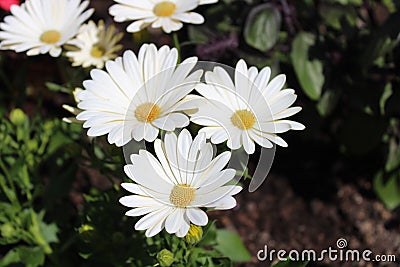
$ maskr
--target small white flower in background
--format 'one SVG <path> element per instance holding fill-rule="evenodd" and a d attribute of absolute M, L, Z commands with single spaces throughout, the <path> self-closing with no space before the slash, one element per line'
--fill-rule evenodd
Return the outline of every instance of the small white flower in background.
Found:
<path fill-rule="evenodd" d="M 139 50 L 138 57 L 131 51 L 127 51 L 114 61 L 106 61 L 106 71 L 96 69 L 91 71 L 91 80 L 84 81 L 85 90 L 78 94 L 80 101 L 77 107 L 83 110 L 76 118 L 85 121 L 83 127 L 90 128 L 87 133 L 90 136 L 99 136 L 108 134 L 108 143 L 123 146 L 133 139 L 139 141 L 144 139 L 151 142 L 157 138 L 160 129 L 167 131 L 172 131 L 176 128 L 186 127 L 189 123 L 189 118 L 182 112 L 195 108 L 193 104 L 196 96 L 187 95 L 199 82 L 202 75 L 202 69 L 189 74 L 198 61 L 196 57 L 188 58 L 177 66 L 178 54 L 177 49 L 164 46 L 158 50 L 153 44 L 145 44 Z"/>
<path fill-rule="evenodd" d="M 199 111 L 190 117 L 192 122 L 204 126 L 200 131 L 206 133 L 207 137 L 215 144 L 221 143 L 227 140 L 227 146 L 232 149 L 239 149 L 242 145 L 248 154 L 254 153 L 255 149 L 254 141 L 262 147 L 271 148 L 274 143 L 284 147 L 288 144 L 276 134 L 292 130 L 303 130 L 305 126 L 297 122 L 283 119 L 298 113 L 302 107 L 290 107 L 297 98 L 293 89 L 282 89 L 286 80 L 285 75 L 279 75 L 270 81 L 271 71 L 269 67 L 264 68 L 259 72 L 254 66 L 248 69 L 244 60 L 240 60 L 236 65 L 234 82 L 227 72 L 221 67 L 215 67 L 213 71 L 205 72 L 206 84 L 201 84 L 195 88 L 205 99 L 204 104 L 199 107 Z"/>
<path fill-rule="evenodd" d="M 162 28 L 163 31 L 167 33 L 181 29 L 183 25 L 182 22 L 186 23 L 199 24 L 204 23 L 204 18 L 200 14 L 190 11 L 201 5 L 215 3 L 219 0 L 113 0 L 118 3 L 110 7 L 109 11 L 116 22 L 133 21 L 127 28 L 127 32 L 137 32 L 145 28 L 150 25 L 154 28 Z"/>
<path fill-rule="evenodd" d="M 73 62 L 72 66 L 81 66 L 85 68 L 87 67 L 94 66 L 98 68 L 103 68 L 106 61 L 116 58 L 118 55 L 115 53 L 122 49 L 122 45 L 117 44 L 123 38 L 123 33 L 118 33 L 113 25 L 106 28 L 103 21 L 101 19 L 97 25 L 92 21 L 90 21 L 86 24 L 82 25 L 76 37 L 68 42 L 67 44 L 73 46 L 66 49 L 72 50 L 67 52 L 66 55 Z"/>
<path fill-rule="evenodd" d="M 94 10 L 90 9 L 85 11 L 89 4 L 89 1 L 71 0 L 28 0 L 19 6 L 15 5 L 11 7 L 11 15 L 5 17 L 4 22 L 0 24 L 0 48 L 13 50 L 17 52 L 22 52 L 26 51 L 29 56 L 48 53 L 54 57 L 58 57 L 62 52 L 61 46 L 75 36 L 79 29 L 82 23 L 90 17 Z"/>
<path fill-rule="evenodd" d="M 211 143 L 206 143 L 206 139 L 204 134 L 197 135 L 193 141 L 188 130 L 184 129 L 177 138 L 174 132 L 166 133 L 164 143 L 159 138 L 154 142 L 154 147 L 157 158 L 144 149 L 137 154 L 131 155 L 132 164 L 125 165 L 125 172 L 135 183 L 122 183 L 122 187 L 134 194 L 120 198 L 120 203 L 133 209 L 126 212 L 126 216 L 144 216 L 135 225 L 135 230 L 146 230 L 146 236 L 150 237 L 159 233 L 164 227 L 168 233 L 183 237 L 188 233 L 191 223 L 200 226 L 206 225 L 208 221 L 207 214 L 200 208 L 209 208 L 223 210 L 232 208 L 236 206 L 236 201 L 232 196 L 240 192 L 242 188 L 236 185 L 226 185 L 234 178 L 236 171 L 232 169 L 223 169 L 231 158 L 231 152 L 224 152 L 213 159 L 213 149 Z"/>

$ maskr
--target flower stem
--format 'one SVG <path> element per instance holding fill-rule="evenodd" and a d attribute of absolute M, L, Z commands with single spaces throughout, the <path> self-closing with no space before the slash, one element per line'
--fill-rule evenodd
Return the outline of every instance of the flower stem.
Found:
<path fill-rule="evenodd" d="M 173 34 L 173 40 L 175 48 L 178 50 L 178 65 L 181 61 L 181 47 L 179 42 L 178 35 L 175 31 Z"/>

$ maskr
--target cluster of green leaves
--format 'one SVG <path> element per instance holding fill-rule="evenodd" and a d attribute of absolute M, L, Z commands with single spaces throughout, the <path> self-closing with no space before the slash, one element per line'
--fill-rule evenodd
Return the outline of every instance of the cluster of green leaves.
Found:
<path fill-rule="evenodd" d="M 40 118 L 30 121 L 26 114 L 20 109 L 13 109 L 8 120 L 3 113 L 0 120 L 0 184 L 1 188 L 0 201 L 0 245 L 11 247 L 0 260 L 0 266 L 7 266 L 13 263 L 22 263 L 26 266 L 42 266 L 45 260 L 45 256 L 53 253 L 51 244 L 59 241 L 57 234 L 60 230 L 55 223 L 48 223 L 45 219 L 45 209 L 36 207 L 36 202 L 44 192 L 44 185 L 45 181 L 40 172 L 40 167 L 61 147 L 67 143 L 63 133 L 57 129 L 62 125 L 59 120 L 48 121 L 41 123 Z"/>

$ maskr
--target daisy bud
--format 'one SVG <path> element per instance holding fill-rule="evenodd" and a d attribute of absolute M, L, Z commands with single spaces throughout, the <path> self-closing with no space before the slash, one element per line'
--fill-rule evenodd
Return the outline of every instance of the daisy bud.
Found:
<path fill-rule="evenodd" d="M 201 240 L 201 239 L 203 235 L 203 231 L 201 226 L 196 226 L 198 225 L 191 224 L 188 232 L 186 236 L 185 237 L 186 242 L 190 244 L 194 244 Z"/>
<path fill-rule="evenodd" d="M 166 249 L 162 249 L 157 255 L 157 260 L 158 260 L 161 267 L 167 267 L 171 266 L 174 261 L 175 261 L 174 256 L 174 254 L 170 251 Z"/>
<path fill-rule="evenodd" d="M 14 125 L 19 126 L 23 124 L 26 119 L 26 115 L 25 114 L 21 109 L 18 108 L 11 111 L 10 116 L 10 120 Z"/>

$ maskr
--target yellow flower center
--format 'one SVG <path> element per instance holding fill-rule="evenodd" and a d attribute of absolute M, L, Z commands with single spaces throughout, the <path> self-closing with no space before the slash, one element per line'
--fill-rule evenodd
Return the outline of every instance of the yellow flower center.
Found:
<path fill-rule="evenodd" d="M 151 103 L 145 103 L 138 106 L 135 111 L 135 116 L 139 122 L 151 122 L 155 120 L 160 116 L 161 112 L 161 110 L 159 106 L 155 104 Z"/>
<path fill-rule="evenodd" d="M 170 194 L 169 198 L 172 204 L 178 207 L 179 207 L 183 208 L 188 206 L 193 200 L 195 196 L 195 193 L 196 189 L 189 186 L 190 185 L 184 184 L 177 184 L 179 185 L 175 185 Z"/>
<path fill-rule="evenodd" d="M 90 52 L 91 56 L 97 58 L 101 58 L 104 54 L 105 52 L 103 48 L 99 46 L 95 45 L 94 45 L 91 50 Z"/>
<path fill-rule="evenodd" d="M 59 31 L 55 30 L 49 30 L 41 34 L 40 39 L 41 42 L 49 44 L 53 44 L 58 42 L 61 38 L 61 34 Z"/>
<path fill-rule="evenodd" d="M 254 115 L 251 111 L 245 110 L 238 110 L 230 118 L 233 125 L 239 128 L 239 129 L 246 130 L 250 128 L 255 124 L 256 120 L 255 116 Z"/>
<path fill-rule="evenodd" d="M 175 3 L 168 1 L 164 1 L 155 5 L 153 12 L 156 16 L 161 17 L 166 17 L 170 16 L 175 13 L 176 7 Z"/>

